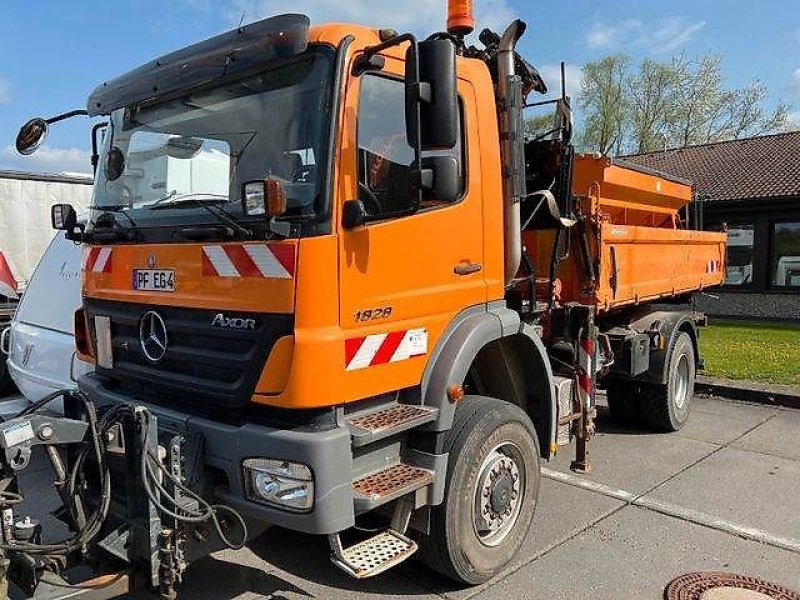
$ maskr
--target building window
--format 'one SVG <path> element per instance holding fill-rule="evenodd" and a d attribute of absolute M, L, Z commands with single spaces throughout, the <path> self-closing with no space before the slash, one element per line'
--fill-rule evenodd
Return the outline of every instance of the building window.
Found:
<path fill-rule="evenodd" d="M 772 252 L 771 261 L 772 285 L 776 287 L 791 288 L 800 288 L 800 221 L 773 222 L 771 234 L 771 244 Z"/>
<path fill-rule="evenodd" d="M 751 286 L 753 282 L 754 233 L 754 224 L 739 224 L 730 226 L 728 230 L 727 253 L 727 271 L 725 285 L 734 286 Z"/>

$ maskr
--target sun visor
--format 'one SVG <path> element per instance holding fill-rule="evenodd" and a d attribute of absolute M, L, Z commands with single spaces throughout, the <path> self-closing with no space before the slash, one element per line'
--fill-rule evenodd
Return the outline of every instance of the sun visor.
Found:
<path fill-rule="evenodd" d="M 155 99 L 179 90 L 200 86 L 221 78 L 251 71 L 261 63 L 274 59 L 290 57 L 304 52 L 308 45 L 310 21 L 306 15 L 288 14 L 274 17 L 243 26 L 161 57 L 97 87 L 88 99 L 87 110 L 91 116 L 107 114 L 116 109 L 131 104 Z"/>

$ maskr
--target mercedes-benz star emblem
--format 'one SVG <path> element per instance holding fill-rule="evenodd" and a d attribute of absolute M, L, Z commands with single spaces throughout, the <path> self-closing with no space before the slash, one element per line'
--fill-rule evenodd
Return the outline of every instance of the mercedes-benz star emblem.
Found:
<path fill-rule="evenodd" d="M 142 316 L 140 323 L 140 342 L 142 350 L 146 358 L 153 363 L 157 363 L 163 360 L 167 351 L 168 341 L 166 325 L 162 317 L 156 311 L 149 311 Z"/>

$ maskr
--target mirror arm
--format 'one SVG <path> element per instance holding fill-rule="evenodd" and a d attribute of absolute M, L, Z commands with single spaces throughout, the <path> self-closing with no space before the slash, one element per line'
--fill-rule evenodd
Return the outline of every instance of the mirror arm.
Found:
<path fill-rule="evenodd" d="M 414 35 L 410 33 L 405 33 L 393 37 L 382 43 L 374 46 L 368 47 L 364 49 L 363 56 L 367 59 L 385 50 L 403 43 L 408 42 L 413 46 L 416 47 L 417 41 Z"/>
<path fill-rule="evenodd" d="M 79 109 L 71 111 L 44 120 L 49 124 L 52 124 L 60 121 L 68 119 L 75 116 L 88 116 L 88 111 L 84 109 Z"/>

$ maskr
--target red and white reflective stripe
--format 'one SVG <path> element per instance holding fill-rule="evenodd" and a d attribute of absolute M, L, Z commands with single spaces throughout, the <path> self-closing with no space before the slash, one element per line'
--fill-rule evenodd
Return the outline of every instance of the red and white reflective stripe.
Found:
<path fill-rule="evenodd" d="M 112 265 L 113 249 L 106 247 L 93 247 L 84 252 L 84 259 L 83 270 L 96 273 L 110 273 L 112 270 Z"/>
<path fill-rule="evenodd" d="M 711 274 L 716 273 L 721 271 L 721 261 L 714 261 L 712 260 L 707 262 L 706 269 L 706 274 Z"/>
<path fill-rule="evenodd" d="M 427 354 L 428 348 L 428 335 L 426 329 L 415 329 L 379 334 L 345 340 L 345 362 L 347 371 L 359 370 L 373 366 L 401 361 Z"/>
<path fill-rule="evenodd" d="M 230 278 L 264 278 L 293 279 L 295 272 L 295 247 L 290 245 L 250 244 L 227 244 L 225 245 L 209 245 L 203 246 L 203 275 Z"/>
<path fill-rule="evenodd" d="M 580 339 L 579 349 L 578 366 L 578 391 L 581 396 L 583 406 L 588 408 L 592 405 L 593 391 L 593 378 L 594 374 L 592 369 L 594 353 L 594 341 L 588 338 Z"/>

